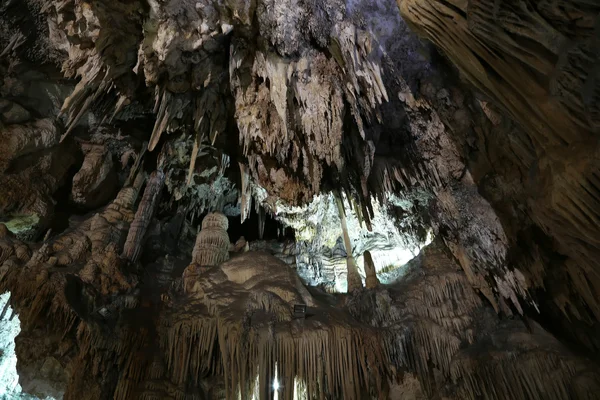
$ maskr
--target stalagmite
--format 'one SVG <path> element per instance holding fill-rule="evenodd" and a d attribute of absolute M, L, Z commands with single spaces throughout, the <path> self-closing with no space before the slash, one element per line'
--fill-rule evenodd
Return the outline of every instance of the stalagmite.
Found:
<path fill-rule="evenodd" d="M 231 247 L 227 231 L 228 225 L 227 217 L 221 213 L 217 212 L 213 212 L 206 215 L 202 222 L 202 226 L 197 235 L 192 255 L 192 262 L 184 271 L 182 275 L 184 291 L 187 293 L 193 293 L 198 291 L 197 283 L 201 273 L 211 266 L 216 266 L 229 259 L 229 251 Z"/>
<path fill-rule="evenodd" d="M 229 237 L 227 233 L 228 223 L 227 217 L 221 213 L 217 212 L 213 212 L 208 214 L 202 221 L 202 228 L 198 235 L 196 240 L 192 257 L 192 262 L 201 266 L 212 266 L 217 265 L 225 261 L 229 258 Z"/>
<path fill-rule="evenodd" d="M 365 286 L 369 289 L 375 289 L 380 283 L 379 279 L 378 279 L 374 263 L 370 252 L 366 250 L 363 254 L 364 262 L 364 268 L 366 277 L 365 280 Z"/>
<path fill-rule="evenodd" d="M 334 195 L 337 207 L 341 225 L 344 244 L 346 251 L 347 275 L 347 289 L 348 293 L 358 290 L 362 288 L 362 280 L 360 276 L 356 262 L 352 253 L 352 248 L 346 222 L 345 209 L 344 211 L 343 201 L 340 194 L 338 192 Z"/>

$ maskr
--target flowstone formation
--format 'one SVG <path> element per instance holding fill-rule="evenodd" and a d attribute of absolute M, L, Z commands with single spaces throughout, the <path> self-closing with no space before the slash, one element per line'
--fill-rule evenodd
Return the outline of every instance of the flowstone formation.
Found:
<path fill-rule="evenodd" d="M 600 391 L 599 349 L 600 287 L 597 271 L 600 174 L 598 170 L 600 7 L 592 1 L 390 0 L 126 0 L 12 0 L 0 4 L 0 285 L 2 322 L 20 331 L 14 340 L 1 340 L 0 366 L 10 365 L 10 395 L 81 399 L 326 399 L 595 399 Z"/>
<path fill-rule="evenodd" d="M 317 289 L 307 290 L 292 269 L 266 253 L 246 252 L 219 265 L 203 267 L 194 277 L 184 272 L 182 284 L 162 288 L 164 295 L 152 302 L 147 284 L 139 282 L 135 291 L 124 290 L 120 297 L 113 296 L 94 310 L 90 302 L 101 281 L 80 283 L 67 270 L 49 270 L 47 263 L 33 268 L 30 261 L 9 275 L 8 279 L 28 281 L 37 276 L 38 302 L 50 298 L 50 303 L 31 306 L 53 312 L 55 326 L 62 334 L 48 337 L 45 344 L 69 378 L 64 398 L 80 397 L 83 386 L 96 398 L 111 396 L 118 398 L 226 398 L 249 397 L 271 398 L 274 394 L 273 378 L 278 377 L 278 396 L 287 399 L 318 396 L 340 398 L 386 397 L 408 372 L 417 376 L 421 384 L 417 391 L 429 396 L 439 392 L 450 398 L 475 398 L 482 394 L 492 398 L 528 398 L 530 392 L 542 398 L 593 398 L 600 388 L 597 365 L 573 354 L 533 321 L 528 324 L 517 320 L 499 320 L 490 306 L 475 294 L 461 269 L 445 252 L 445 246 L 438 240 L 424 249 L 420 256 L 409 264 L 404 278 L 393 284 L 371 290 L 356 292 L 354 296 L 328 294 Z M 49 325 L 38 325 L 39 315 L 26 313 L 20 340 L 35 340 Z M 27 363 L 37 363 L 41 354 L 17 351 Z M 300 318 L 294 316 L 294 306 L 298 304 L 307 305 L 309 311 Z M 73 307 L 73 296 L 87 298 L 87 309 Z M 27 302 L 27 295 L 12 293 L 15 304 Z M 206 228 L 221 219 L 209 214 Z M 54 298 L 47 297 L 46 290 L 56 290 Z M 552 375 L 552 386 L 542 378 Z"/>
<path fill-rule="evenodd" d="M 481 126 L 462 123 L 473 133 L 465 135 L 454 130 L 451 135 L 462 151 L 478 189 L 493 207 L 501 225 L 497 230 L 502 236 L 495 235 L 496 260 L 490 260 L 495 270 L 503 263 L 515 266 L 513 284 L 521 288 L 514 295 L 522 299 L 539 293 L 536 307 L 565 325 L 560 329 L 595 353 L 598 348 L 599 287 L 596 262 L 598 218 L 598 162 L 597 151 L 599 87 L 600 5 L 594 2 L 580 1 L 543 1 L 533 4 L 523 1 L 476 1 L 450 2 L 398 0 L 402 17 L 416 33 L 431 40 L 456 67 L 461 77 L 478 89 L 472 103 L 486 114 Z M 466 101 L 451 94 L 442 97 L 437 83 L 428 84 L 421 92 L 435 103 L 446 102 L 439 113 L 446 122 L 457 121 L 457 108 Z M 463 242 L 454 246 L 453 251 L 467 271 L 480 274 L 481 267 L 473 265 L 473 258 L 467 254 L 476 247 Z M 500 293 L 508 293 L 510 284 L 494 279 L 492 286 Z"/>

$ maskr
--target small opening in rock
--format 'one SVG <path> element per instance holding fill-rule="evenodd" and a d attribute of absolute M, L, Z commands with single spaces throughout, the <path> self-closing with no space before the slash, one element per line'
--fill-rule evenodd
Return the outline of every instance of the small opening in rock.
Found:
<path fill-rule="evenodd" d="M 248 241 L 253 241 L 260 240 L 259 235 L 259 216 L 253 207 L 249 216 L 243 224 L 240 221 L 240 216 L 229 217 L 229 227 L 228 231 L 230 240 L 233 244 L 236 241 L 242 236 Z M 273 218 L 267 213 L 265 217 L 265 221 L 264 232 L 262 240 L 276 240 L 280 241 L 289 240 L 295 240 L 293 228 L 285 227 Z"/>

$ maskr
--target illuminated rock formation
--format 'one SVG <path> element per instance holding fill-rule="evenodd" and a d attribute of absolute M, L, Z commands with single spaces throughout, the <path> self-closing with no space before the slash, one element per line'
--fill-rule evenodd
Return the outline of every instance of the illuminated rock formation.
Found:
<path fill-rule="evenodd" d="M 370 252 L 366 251 L 363 255 L 365 275 L 366 275 L 365 282 L 365 286 L 369 289 L 374 289 L 378 287 L 380 283 L 379 278 L 378 280 L 377 275 L 374 263 Z"/>
<path fill-rule="evenodd" d="M 177 0 L 153 1 L 17 0 L 0 4 L 0 292 L 4 293 L 0 321 L 13 309 L 22 325 L 13 347 L 20 384 L 24 392 L 75 399 L 247 399 L 296 398 L 593 399 L 600 391 L 600 282 L 597 271 L 600 174 L 598 170 L 600 7 L 592 1 L 390 0 Z"/>
<path fill-rule="evenodd" d="M 347 278 L 347 289 L 348 293 L 358 290 L 362 287 L 362 281 L 358 271 L 355 259 L 353 255 L 353 250 L 350 241 L 346 222 L 346 218 L 343 204 L 340 196 L 338 194 L 335 199 L 338 210 L 342 231 L 342 235 L 346 252 Z"/>
<path fill-rule="evenodd" d="M 198 233 L 192 255 L 192 263 L 185 270 L 183 274 L 183 282 L 185 293 L 199 292 L 198 281 L 202 273 L 206 271 L 208 267 L 219 265 L 229 259 L 229 251 L 231 247 L 227 231 L 228 225 L 227 217 L 221 213 L 215 212 L 209 214 L 203 219 L 201 229 Z"/>
<path fill-rule="evenodd" d="M 197 237 L 196 242 L 192 256 L 192 262 L 205 267 L 218 265 L 229 259 L 229 254 L 230 244 L 229 237 L 227 233 L 228 225 L 227 217 L 221 213 L 214 212 L 207 215 L 202 222 L 202 227 Z"/>
<path fill-rule="evenodd" d="M 538 303 L 569 330 L 574 319 L 583 322 L 572 335 L 590 349 L 598 350 L 599 285 L 592 260 L 596 259 L 597 216 L 593 210 L 598 208 L 598 168 L 596 139 L 599 123 L 597 107 L 600 97 L 598 74 L 598 33 L 600 6 L 586 1 L 562 2 L 539 2 L 533 5 L 523 1 L 498 2 L 490 1 L 449 2 L 398 0 L 403 18 L 414 31 L 431 40 L 458 69 L 462 77 L 485 95 L 471 100 L 472 109 L 482 109 L 484 122 L 471 127 L 462 123 L 463 129 L 473 129 L 474 135 L 452 134 L 456 143 L 464 147 L 464 157 L 469 160 L 471 174 L 479 189 L 492 204 L 507 235 L 506 240 L 496 235 L 493 240 L 508 250 L 507 257 L 524 275 L 504 280 L 494 279 L 492 291 L 503 293 L 514 292 L 512 303 L 534 292 L 546 291 Z M 442 95 L 432 83 L 423 93 L 435 104 L 445 122 L 457 126 L 456 109 L 469 98 Z M 480 274 L 468 265 L 478 264 L 469 252 L 473 251 L 472 243 L 454 244 L 453 251 L 467 270 Z M 557 267 L 549 267 L 557 257 L 561 259 Z M 481 223 L 472 228 L 479 230 Z"/>

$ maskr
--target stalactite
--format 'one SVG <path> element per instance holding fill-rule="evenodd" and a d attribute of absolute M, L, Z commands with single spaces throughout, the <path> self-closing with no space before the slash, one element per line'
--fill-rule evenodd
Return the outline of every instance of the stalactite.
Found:
<path fill-rule="evenodd" d="M 12 52 L 16 50 L 25 42 L 27 38 L 20 32 L 17 32 L 12 35 L 10 41 L 9 39 L 8 43 L 4 49 L 0 54 L 0 59 Z"/>
<path fill-rule="evenodd" d="M 262 240 L 263 239 L 266 220 L 266 213 L 265 209 L 261 206 L 257 205 L 258 225 L 258 235 L 260 240 Z"/>
<path fill-rule="evenodd" d="M 152 152 L 158 143 L 163 132 L 165 131 L 174 111 L 175 101 L 172 100 L 172 94 L 164 88 L 160 89 L 157 85 L 156 90 L 156 99 L 154 111 L 157 115 L 156 122 L 152 132 L 150 140 L 148 144 L 148 150 Z"/>
<path fill-rule="evenodd" d="M 148 182 L 132 223 L 130 227 L 124 247 L 123 253 L 123 257 L 134 263 L 137 261 L 141 251 L 144 237 L 156 210 L 160 199 L 160 195 L 164 186 L 165 176 L 161 169 L 152 173 Z"/>
<path fill-rule="evenodd" d="M 592 368 L 586 370 L 579 361 L 556 349 L 556 341 L 546 336 L 542 340 L 527 331 L 519 321 L 500 321 L 485 311 L 484 304 L 472 290 L 465 276 L 437 243 L 419 255 L 418 266 L 409 265 L 406 278 L 392 285 L 358 293 L 343 308 L 324 306 L 294 283 L 298 278 L 290 268 L 265 255 L 247 254 L 206 270 L 197 281 L 204 291 L 203 297 L 188 297 L 162 313 L 158 333 L 165 364 L 132 359 L 131 355 L 148 343 L 148 336 L 139 337 L 139 331 L 120 331 L 100 336 L 93 326 L 77 320 L 56 291 L 56 283 L 44 281 L 24 319 L 32 322 L 49 309 L 66 329 L 76 330 L 81 354 L 96 360 L 93 373 L 102 376 L 102 365 L 119 365 L 121 371 L 114 397 L 122 400 L 139 391 L 142 398 L 161 398 L 167 395 L 185 399 L 195 395 L 185 390 L 215 376 L 224 376 L 225 399 L 248 398 L 253 391 L 269 397 L 275 374 L 283 389 L 278 395 L 291 400 L 297 383 L 305 387 L 308 398 L 364 398 L 372 388 L 373 393 L 383 393 L 387 381 L 397 379 L 399 372 L 407 369 L 417 375 L 426 391 L 440 390 L 438 378 L 431 375 L 431 366 L 439 369 L 441 376 L 453 378 L 449 390 L 456 391 L 458 398 L 526 399 L 541 393 L 562 398 L 567 393 L 592 393 L 593 386 L 578 383 L 581 376 L 594 380 L 598 373 Z M 310 306 L 313 314 L 310 318 L 295 320 L 290 317 L 290 307 L 300 299 L 294 296 L 305 297 L 301 300 Z M 478 348 L 487 345 L 489 331 L 500 329 L 493 340 L 499 346 L 491 359 L 485 356 L 480 360 L 472 354 L 490 354 Z M 219 214 L 209 214 L 202 229 L 223 228 L 226 218 Z M 476 315 L 484 318 L 485 331 L 469 332 L 477 326 L 471 318 Z M 539 384 L 543 375 L 554 374 L 553 384 L 544 386 Z M 511 349 L 521 346 L 539 350 L 521 352 L 515 357 Z M 16 290 L 13 295 L 16 301 L 27 294 Z M 455 398 L 453 391 L 445 397 Z"/>
<path fill-rule="evenodd" d="M 202 142 L 204 138 L 200 133 L 201 132 L 196 132 L 193 148 L 191 155 L 190 162 L 187 179 L 186 181 L 188 186 L 192 183 L 192 180 L 195 168 L 196 161 L 199 156 L 206 154 L 207 153 L 200 153 L 200 149 L 202 146 Z"/>
<path fill-rule="evenodd" d="M 244 223 L 244 222 L 249 216 L 252 199 L 252 196 L 250 182 L 250 178 L 248 174 L 247 167 L 243 163 L 239 163 L 241 182 L 241 188 L 240 211 L 240 223 Z"/>
<path fill-rule="evenodd" d="M 3 307 L 1 312 L 0 313 L 0 321 L 3 321 L 7 311 L 10 305 L 10 295 L 9 295 L 6 300 L 6 302 Z"/>
<path fill-rule="evenodd" d="M 248 217 L 255 183 L 264 187 L 273 198 L 295 204 L 309 201 L 326 183 L 340 186 L 359 220 L 370 226 L 370 195 L 385 202 L 384 192 L 428 192 L 410 207 L 423 207 L 464 271 L 445 255 L 439 241 L 402 269 L 403 279 L 380 286 L 370 253 L 365 252 L 366 291 L 362 291 L 340 194 L 336 198 L 347 258 L 349 295 L 330 295 L 305 288 L 293 269 L 261 254 L 242 254 L 228 262 L 227 217 L 216 212 L 206 217 L 196 239 L 192 262 L 167 290 L 170 277 L 144 279 L 144 297 L 139 298 L 138 276 L 126 269 L 117 254 L 135 262 L 158 200 L 153 174 L 135 215 L 134 208 L 145 178 L 140 155 L 115 200 L 84 221 L 44 237 L 41 243 L 20 242 L 0 223 L 0 289 L 11 289 L 11 302 L 22 316 L 23 338 L 42 326 L 69 345 L 53 353 L 72 374 L 70 388 L 102 387 L 102 398 L 222 398 L 221 385 L 227 398 L 270 397 L 272 378 L 281 379 L 284 397 L 291 400 L 296 380 L 311 398 L 365 398 L 384 393 L 388 383 L 408 371 L 419 379 L 429 397 L 511 399 L 594 397 L 598 392 L 598 368 L 576 357 L 533 322 L 529 331 L 511 310 L 527 315 L 526 303 L 538 307 L 529 290 L 543 288 L 564 314 L 587 321 L 600 318 L 596 268 L 599 185 L 589 113 L 595 110 L 594 74 L 586 72 L 595 62 L 586 36 L 598 34 L 589 0 L 566 10 L 555 5 L 496 1 L 447 2 L 400 0 L 406 19 L 446 51 L 469 81 L 499 101 L 532 132 L 499 130 L 505 119 L 488 105 L 481 105 L 487 120 L 480 124 L 469 109 L 476 104 L 435 87 L 437 61 L 433 60 L 418 73 L 419 94 L 401 88 L 404 72 L 390 69 L 398 53 L 378 57 L 389 46 L 355 25 L 368 25 L 360 13 L 349 15 L 358 2 L 278 1 L 241 2 L 208 0 L 152 2 L 147 8 L 138 1 L 96 2 L 65 0 L 43 6 L 64 61 L 64 75 L 81 79 L 61 109 L 67 126 L 60 140 L 74 133 L 78 137 L 59 146 L 59 126 L 53 118 L 3 128 L 0 168 L 12 183 L 0 185 L 8 195 L 4 208 L 12 214 L 27 176 L 14 173 L 32 158 L 47 166 L 55 162 L 45 156 L 85 138 L 86 125 L 102 125 L 125 112 L 142 79 L 155 88 L 156 121 L 147 149 L 152 150 L 174 129 L 196 134 L 185 187 L 198 203 L 196 165 L 204 138 L 217 147 L 215 172 L 222 177 L 230 162 L 220 143 L 231 121 L 248 165 L 241 166 L 241 222 Z M 513 263 L 508 250 L 521 240 L 521 225 L 539 228 L 554 248 Z M 373 146 L 387 143 L 384 101 L 390 100 L 404 160 L 376 160 Z M 69 186 L 69 173 L 52 176 L 45 202 L 36 195 L 22 202 L 48 208 L 60 186 Z M 8 37 L 9 71 L 20 65 L 17 54 L 27 42 L 18 34 Z M 414 62 L 409 35 L 397 35 L 403 65 L 408 71 Z M 150 264 L 162 271 L 175 271 L 183 257 L 159 257 Z M 533 185 L 547 186 L 533 196 L 515 189 L 529 169 Z M 472 290 L 473 286 L 510 317 L 499 319 Z M 561 290 L 550 288 L 548 256 L 560 272 Z M 264 232 L 266 214 L 263 201 L 256 203 L 260 238 Z M 445 124 L 457 136 L 462 155 L 445 136 Z M 294 319 L 293 305 L 308 305 L 306 318 Z M 486 177 L 472 178 L 462 162 L 467 160 Z M 487 144 L 508 136 L 506 153 Z M 185 167 L 170 169 L 174 180 L 185 180 Z M 12 99 L 10 75 L 0 85 Z M 577 94 L 578 81 L 589 84 L 581 100 Z M 202 387 L 212 379 L 219 387 L 211 394 Z M 496 218 L 503 212 L 518 215 L 518 220 Z M 111 119 L 105 103 L 117 101 Z M 448 115 L 464 120 L 458 130 Z M 487 180 L 502 189 L 488 193 Z M 503 158 L 516 158 L 521 165 L 507 164 Z M 503 173 L 516 181 L 496 180 Z M 203 212 L 193 206 L 192 220 Z M 132 103 L 144 109 L 144 98 Z M 178 251 L 189 244 L 182 238 Z"/>
<path fill-rule="evenodd" d="M 341 224 L 344 243 L 346 251 L 347 270 L 348 292 L 351 292 L 362 288 L 362 282 L 352 251 L 352 246 L 350 240 L 346 223 L 346 218 L 341 196 L 336 193 L 335 199 Z"/>

